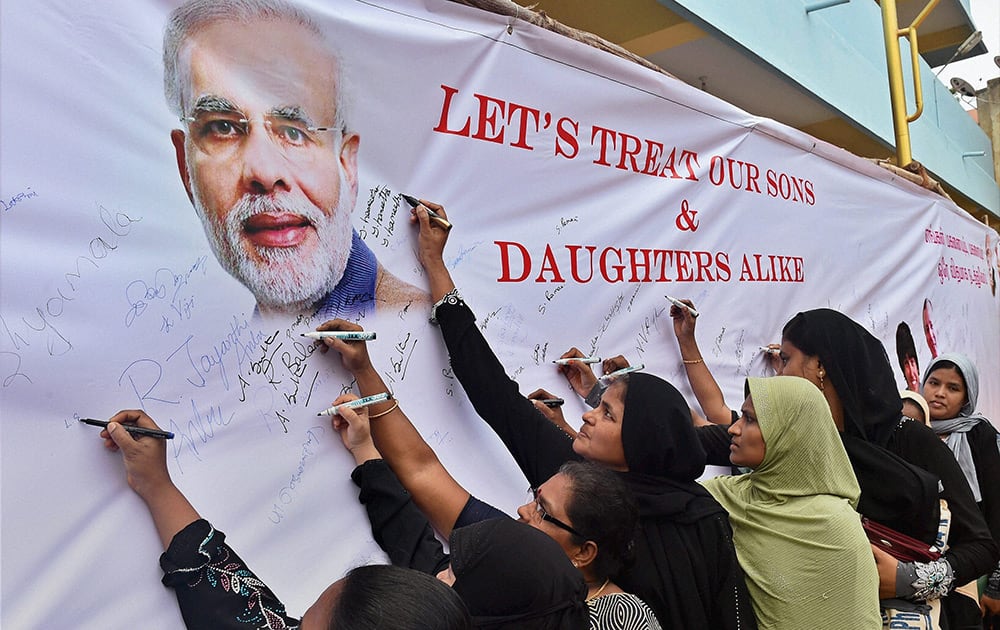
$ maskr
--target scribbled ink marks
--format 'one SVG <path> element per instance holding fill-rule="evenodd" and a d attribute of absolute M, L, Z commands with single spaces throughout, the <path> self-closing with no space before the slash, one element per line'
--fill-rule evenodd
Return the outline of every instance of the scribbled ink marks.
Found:
<path fill-rule="evenodd" d="M 619 294 L 614 301 L 605 315 L 596 335 L 590 339 L 590 355 L 596 354 L 599 347 L 600 341 L 604 334 L 609 328 L 616 317 L 620 314 L 625 298 L 625 294 Z"/>
<path fill-rule="evenodd" d="M 306 439 L 302 444 L 298 464 L 295 470 L 289 477 L 288 481 L 278 492 L 276 496 L 277 500 L 271 506 L 268 518 L 272 524 L 280 524 L 287 516 L 286 512 L 287 506 L 291 505 L 296 497 L 296 488 L 302 483 L 307 471 L 307 463 L 318 454 L 316 450 L 321 445 L 321 438 L 326 432 L 325 426 L 317 425 L 309 428 L 305 433 Z"/>
<path fill-rule="evenodd" d="M 185 271 L 178 273 L 166 267 L 159 268 L 150 277 L 133 280 L 125 287 L 125 297 L 128 307 L 125 316 L 125 326 L 129 327 L 153 305 L 161 304 L 161 331 L 169 332 L 178 320 L 190 320 L 195 304 L 195 299 L 189 286 L 193 276 L 197 274 L 205 277 L 207 256 L 201 256 Z"/>
<path fill-rule="evenodd" d="M 0 206 L 2 206 L 2 211 L 5 213 L 11 210 L 16 206 L 25 202 L 30 199 L 36 198 L 40 195 L 29 186 L 22 191 L 8 198 L 0 198 Z"/>
<path fill-rule="evenodd" d="M 239 374 L 240 394 L 240 403 L 249 401 L 248 392 L 253 392 L 255 399 L 261 394 L 254 390 L 259 386 L 268 387 L 280 397 L 273 399 L 267 409 L 258 408 L 258 413 L 265 419 L 265 423 L 270 431 L 272 416 L 284 433 L 288 433 L 288 425 L 291 421 L 291 413 L 287 410 L 302 403 L 308 407 L 318 376 L 318 370 L 309 370 L 309 358 L 315 353 L 319 346 L 315 344 L 302 342 L 292 336 L 292 328 L 283 331 L 279 329 L 261 339 L 258 349 L 257 358 L 250 362 L 247 372 Z M 280 403 L 275 406 L 274 399 Z"/>
<path fill-rule="evenodd" d="M 22 359 L 19 353 L 8 351 L 0 351 L 0 357 L 4 357 L 0 362 L 0 375 L 4 375 L 0 384 L 4 388 L 11 387 L 19 378 L 26 381 L 30 384 L 34 383 L 29 376 L 21 371 L 21 367 Z"/>
<path fill-rule="evenodd" d="M 546 357 L 548 349 L 548 341 L 543 344 L 535 344 L 532 355 L 533 360 L 535 365 L 538 366 L 546 362 Z"/>
<path fill-rule="evenodd" d="M 391 247 L 389 238 L 393 235 L 401 198 L 397 195 L 393 195 L 390 189 L 386 186 L 380 186 L 370 189 L 364 212 L 361 218 L 362 226 L 359 230 L 359 236 L 367 241 L 371 238 L 379 241 L 383 247 Z"/>
<path fill-rule="evenodd" d="M 635 349 L 639 357 L 643 356 L 652 340 L 654 331 L 658 329 L 658 323 L 660 319 L 669 309 L 662 306 L 657 308 L 653 308 L 652 313 L 644 316 L 637 334 L 635 338 Z"/>
<path fill-rule="evenodd" d="M 48 278 L 42 279 L 45 285 L 55 284 L 55 292 L 33 307 L 34 315 L 20 318 L 20 323 L 14 322 L 9 323 L 0 316 L 0 322 L 15 351 L 32 346 L 36 332 L 41 337 L 42 347 L 49 357 L 62 356 L 72 350 L 75 345 L 54 325 L 78 297 L 77 292 L 86 290 L 88 283 L 101 267 L 103 260 L 115 252 L 130 233 L 134 223 L 140 222 L 142 218 L 134 218 L 122 211 L 114 212 L 97 203 L 99 217 L 103 227 L 97 235 L 90 239 L 84 252 L 77 255 L 70 270 L 63 273 L 61 282 L 55 282 Z"/>
<path fill-rule="evenodd" d="M 565 288 L 565 285 L 560 285 L 551 290 L 546 289 L 544 292 L 545 301 L 538 305 L 537 309 L 540 314 L 544 315 L 547 307 L 547 304 L 552 301 L 561 290 Z"/>
<path fill-rule="evenodd" d="M 389 385 L 405 380 L 407 369 L 418 341 L 411 332 L 407 332 L 394 346 L 392 355 L 389 358 L 391 366 L 391 370 L 384 372 L 385 379 Z"/>
<path fill-rule="evenodd" d="M 556 233 L 561 234 L 563 229 L 568 225 L 579 222 L 579 216 L 574 216 L 572 217 L 560 217 L 560 221 L 558 226 L 556 228 Z"/>
<path fill-rule="evenodd" d="M 175 434 L 174 440 L 170 440 L 170 456 L 174 461 L 179 472 L 184 474 L 184 460 L 186 455 L 192 456 L 198 461 L 204 461 L 198 445 L 204 446 L 216 437 L 216 429 L 227 426 L 234 420 L 235 413 L 225 413 L 221 404 L 210 406 L 206 409 L 200 408 L 196 400 L 192 398 L 190 411 L 187 417 L 177 420 L 172 417 L 167 421 L 167 429 Z"/>

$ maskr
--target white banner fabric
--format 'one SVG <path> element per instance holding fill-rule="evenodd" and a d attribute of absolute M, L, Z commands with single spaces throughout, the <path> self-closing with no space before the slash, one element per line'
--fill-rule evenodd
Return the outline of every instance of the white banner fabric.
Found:
<path fill-rule="evenodd" d="M 360 240 L 400 282 L 426 290 L 403 192 L 443 203 L 455 225 L 445 254 L 454 277 L 510 375 L 528 392 L 540 386 L 567 398 L 565 413 L 574 425 L 584 409 L 550 362 L 571 346 L 606 358 L 618 353 L 675 383 L 696 407 L 677 351 L 665 294 L 696 301 L 700 346 L 731 407 L 739 408 L 745 377 L 767 374 L 759 347 L 779 341 L 782 324 L 800 310 L 829 306 L 849 314 L 883 341 L 895 368 L 896 328 L 907 323 L 922 367 L 934 352 L 964 351 L 980 369 L 979 410 L 1000 420 L 1000 300 L 997 296 L 997 235 L 952 204 L 841 150 L 620 59 L 515 20 L 439 0 L 337 0 L 304 6 L 341 54 L 347 128 L 357 134 L 356 200 L 350 220 Z M 171 130 L 194 132 L 210 105 L 200 101 L 182 124 L 163 97 L 162 31 L 174 3 L 154 0 L 94 4 L 68 0 L 0 4 L 2 36 L 0 183 L 0 410 L 2 414 L 2 626 L 13 628 L 176 628 L 182 625 L 173 594 L 159 584 L 159 541 L 142 503 L 126 486 L 120 456 L 102 450 L 96 429 L 76 422 L 79 417 L 107 418 L 122 408 L 141 408 L 177 436 L 168 446 L 169 469 L 179 487 L 297 616 L 331 583 L 359 563 L 383 562 L 351 481 L 352 460 L 320 411 L 353 383 L 334 355 L 322 355 L 298 335 L 324 320 L 320 315 L 261 317 L 254 294 L 222 267 L 183 185 Z M 511 513 L 524 500 L 526 483 L 498 440 L 477 417 L 449 369 L 443 342 L 420 302 L 351 312 L 351 317 L 377 334 L 370 355 L 406 411 L 455 477 L 476 495 Z M 188 144 L 188 176 L 231 194 L 190 156 L 228 148 L 205 135 L 205 146 Z M 273 33 L 262 31 L 260 48 L 245 53 L 251 70 L 293 53 L 265 47 Z M 284 116 L 256 92 L 239 106 L 255 109 L 249 126 Z M 258 225 L 248 239 L 300 238 L 303 229 Z M 330 107 L 321 74 L 293 86 Z M 292 157 L 272 123 L 269 150 Z M 373 296 L 357 291 L 337 299 L 364 302 Z"/>

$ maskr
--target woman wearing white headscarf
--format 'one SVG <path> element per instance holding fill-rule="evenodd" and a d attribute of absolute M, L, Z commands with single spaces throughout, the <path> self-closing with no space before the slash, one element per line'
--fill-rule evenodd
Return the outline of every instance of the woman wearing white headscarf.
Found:
<path fill-rule="evenodd" d="M 759 628 L 850 628 L 857 630 L 882 628 L 878 595 L 879 580 L 871 549 L 855 508 L 861 491 L 821 391 L 804 378 L 781 377 L 748 380 L 749 393 L 738 421 L 730 427 L 732 464 L 753 469 L 748 475 L 718 477 L 703 484 L 729 512 L 737 554 L 746 576 Z"/>
<path fill-rule="evenodd" d="M 928 365 L 922 380 L 923 395 L 927 399 L 932 428 L 946 443 L 952 451 L 969 484 L 975 499 L 986 520 L 994 540 L 1000 542 L 1000 435 L 986 417 L 976 412 L 979 389 L 978 370 L 969 357 L 959 353 L 946 353 L 937 357 Z M 980 603 L 984 613 L 1000 616 L 1000 565 L 992 571 Z"/>

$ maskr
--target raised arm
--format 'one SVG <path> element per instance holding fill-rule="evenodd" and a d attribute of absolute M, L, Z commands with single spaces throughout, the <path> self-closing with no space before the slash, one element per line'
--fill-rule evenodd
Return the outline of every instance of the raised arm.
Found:
<path fill-rule="evenodd" d="M 455 522 L 468 500 L 470 495 L 447 471 L 402 410 L 398 400 L 392 399 L 366 408 L 374 445 L 405 489 L 411 493 L 414 501 L 430 522 L 443 536 L 448 537 Z M 361 397 L 390 391 L 382 378 L 372 365 L 364 342 L 328 338 L 323 340 L 325 345 L 339 353 L 344 367 L 354 375 Z M 339 319 L 326 322 L 316 330 L 340 330 L 361 331 L 361 326 Z M 362 457 L 372 454 L 361 449 Z"/>
<path fill-rule="evenodd" d="M 413 502 L 412 495 L 404 489 L 375 446 L 371 435 L 368 410 L 364 408 L 356 410 L 345 408 L 331 419 L 332 427 L 338 432 L 345 447 L 353 456 L 357 465 L 350 476 L 360 489 L 359 501 L 365 506 L 375 540 L 390 558 L 392 564 L 418 570 L 435 576 L 448 562 L 440 542 L 435 537 L 428 519 Z M 336 405 L 358 398 L 350 393 L 336 399 Z"/>
<path fill-rule="evenodd" d="M 449 232 L 429 222 L 424 205 L 430 205 L 439 215 L 446 216 L 441 205 L 423 203 L 414 209 L 414 216 L 420 228 L 418 256 L 429 278 L 433 297 L 436 301 L 432 317 L 439 325 L 448 350 L 453 370 L 476 411 L 500 437 L 532 486 L 539 485 L 557 472 L 560 465 L 566 461 L 580 458 L 572 451 L 572 438 L 547 420 L 529 399 L 521 394 L 517 383 L 508 377 L 503 367 L 476 325 L 475 316 L 455 290 L 450 274 L 443 260 L 443 249 Z"/>
<path fill-rule="evenodd" d="M 154 421 L 145 412 L 138 410 L 122 410 L 109 419 L 109 424 L 100 434 L 109 450 L 121 452 L 126 471 L 128 485 L 145 503 L 161 541 L 163 548 L 167 549 L 175 535 L 187 526 L 201 518 L 198 513 L 186 498 L 172 482 L 166 464 L 166 440 L 146 437 L 134 438 L 122 427 L 125 423 L 158 430 Z"/>
<path fill-rule="evenodd" d="M 134 438 L 122 426 L 130 424 L 153 429 L 159 428 L 148 415 L 138 410 L 124 410 L 110 418 L 108 427 L 100 433 L 108 449 L 121 452 L 129 486 L 145 502 L 165 550 L 159 560 L 164 573 L 163 584 L 174 589 L 186 628 L 221 630 L 246 628 L 245 619 L 266 618 L 270 628 L 298 628 L 298 621 L 287 615 L 284 606 L 262 580 L 257 577 L 225 541 L 225 535 L 203 519 L 171 480 L 166 464 L 165 440 L 149 437 Z M 241 584 L 238 590 L 218 587 L 219 578 Z"/>
<path fill-rule="evenodd" d="M 696 319 L 688 309 L 671 304 L 670 311 L 675 335 L 677 339 L 681 357 L 689 382 L 707 420 L 713 423 L 727 426 L 732 423 L 732 411 L 725 401 L 721 390 L 704 360 L 695 337 Z M 680 300 L 694 308 L 692 300 Z"/>

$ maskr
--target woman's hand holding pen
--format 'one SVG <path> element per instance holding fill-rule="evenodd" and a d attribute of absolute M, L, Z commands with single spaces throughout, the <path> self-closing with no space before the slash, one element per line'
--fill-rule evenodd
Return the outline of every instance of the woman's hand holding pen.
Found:
<path fill-rule="evenodd" d="M 451 227 L 443 227 L 442 221 L 447 221 L 447 216 L 442 205 L 421 200 L 411 211 L 411 221 L 416 223 L 419 227 L 417 257 L 428 276 L 430 293 L 432 301 L 437 301 L 456 287 L 443 260 L 443 252 Z M 431 217 L 428 213 L 428 208 L 434 212 L 437 218 Z"/>
<path fill-rule="evenodd" d="M 142 427 L 153 429 L 159 428 L 147 414 L 140 410 L 123 410 L 111 417 L 108 426 L 99 433 L 109 451 L 121 451 L 126 471 L 128 486 L 145 500 L 157 493 L 173 487 L 166 463 L 166 440 L 152 438 L 134 437 L 123 428 L 121 424 L 132 424 Z"/>
<path fill-rule="evenodd" d="M 426 201 L 420 199 L 420 204 L 411 209 L 411 222 L 416 222 L 419 226 L 418 249 L 417 253 L 418 259 L 425 268 L 430 265 L 443 264 L 443 252 L 450 230 L 443 227 L 428 214 L 429 208 L 439 217 L 446 220 L 447 216 L 442 205 Z"/>
<path fill-rule="evenodd" d="M 168 547 L 174 536 L 188 525 L 200 518 L 199 514 L 171 480 L 166 463 L 166 440 L 148 437 L 134 437 L 123 428 L 122 424 L 132 424 L 150 429 L 159 429 L 154 421 L 142 410 L 125 410 L 119 412 L 109 419 L 109 425 L 99 433 L 109 451 L 121 451 L 126 471 L 128 485 L 146 504 L 164 549 Z"/>
<path fill-rule="evenodd" d="M 781 373 L 783 367 L 783 363 L 780 354 L 780 345 L 773 343 L 762 348 L 762 350 L 766 364 L 777 374 Z"/>
<path fill-rule="evenodd" d="M 544 417 L 571 437 L 575 439 L 577 431 L 568 424 L 562 412 L 561 400 L 546 390 L 539 388 L 526 397 L 532 401 L 534 405 Z M 556 401 L 556 403 L 551 405 L 545 403 L 544 400 Z"/>
<path fill-rule="evenodd" d="M 613 357 L 602 360 L 602 368 L 603 374 L 607 375 L 624 368 L 630 365 L 629 361 L 622 355 L 617 355 Z"/>
<path fill-rule="evenodd" d="M 590 364 L 579 361 L 573 361 L 563 364 L 559 364 L 557 369 L 564 375 L 575 392 L 581 397 L 586 397 L 597 382 L 597 378 L 592 369 Z M 560 359 L 575 358 L 583 358 L 587 356 L 581 352 L 578 348 L 572 347 L 560 356 Z"/>
<path fill-rule="evenodd" d="M 334 338 L 325 338 L 321 340 L 322 345 L 321 351 L 332 349 L 338 352 L 341 356 L 342 363 L 345 369 L 354 374 L 366 369 L 373 369 L 365 341 L 350 341 Z M 343 319 L 332 319 L 317 326 L 316 331 L 364 331 L 361 326 Z"/>
<path fill-rule="evenodd" d="M 357 466 L 373 459 L 380 459 L 381 455 L 375 446 L 371 435 L 368 408 L 363 406 L 356 409 L 345 407 L 331 417 L 331 426 L 338 432 L 345 447 L 353 456 Z M 342 394 L 332 404 L 338 405 L 358 398 L 354 394 Z"/>
<path fill-rule="evenodd" d="M 696 317 L 694 317 L 689 309 L 683 308 L 672 303 L 669 310 L 669 314 L 673 321 L 674 332 L 679 342 L 694 341 L 695 333 Z M 694 309 L 694 303 L 689 299 L 681 299 L 679 301 L 688 305 Z"/>

